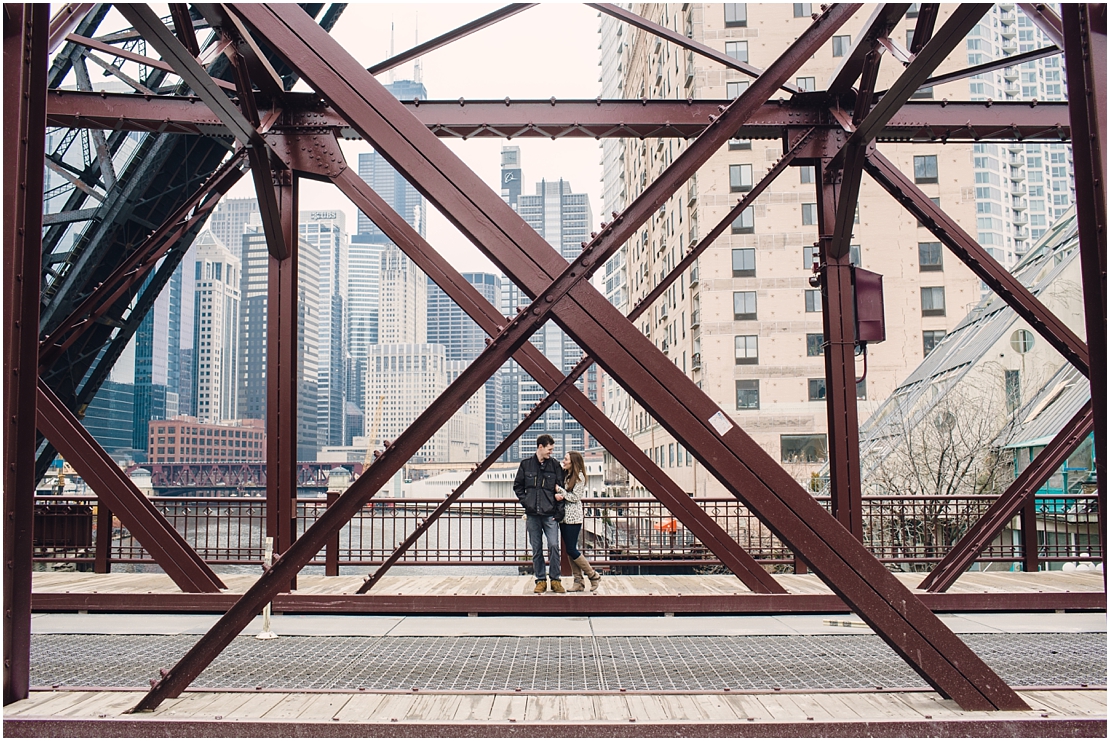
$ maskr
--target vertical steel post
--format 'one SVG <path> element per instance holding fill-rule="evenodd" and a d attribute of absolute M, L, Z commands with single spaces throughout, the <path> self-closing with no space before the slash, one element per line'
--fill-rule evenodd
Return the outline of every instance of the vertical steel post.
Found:
<path fill-rule="evenodd" d="M 267 534 L 274 539 L 274 552 L 280 554 L 288 550 L 296 536 L 297 386 L 299 353 L 297 343 L 298 309 L 298 210 L 299 192 L 298 179 L 290 169 L 273 169 L 274 190 L 280 215 L 280 223 L 287 248 L 287 257 L 279 259 L 270 251 L 268 280 L 267 327 Z M 295 575 L 288 588 L 296 589 Z"/>
<path fill-rule="evenodd" d="M 94 573 L 103 574 L 110 573 L 111 566 L 110 561 L 110 554 L 113 532 L 113 516 L 109 507 L 103 501 L 98 501 L 97 509 L 96 530 Z"/>
<path fill-rule="evenodd" d="M 339 563 L 338 558 L 339 554 L 340 532 L 336 531 L 328 541 L 325 547 L 325 576 L 339 576 Z M 339 497 L 338 492 L 329 490 L 326 495 L 327 508 L 331 508 Z"/>
<path fill-rule="evenodd" d="M 817 167 L 818 230 L 820 235 L 819 252 L 822 295 L 828 448 L 833 515 L 856 539 L 863 540 L 862 489 L 860 470 L 859 436 L 855 368 L 855 311 L 849 249 L 835 256 L 829 248 L 836 233 L 841 170 L 826 168 L 826 162 Z M 854 208 L 847 209 L 847 219 L 853 219 Z M 841 219 L 846 209 L 840 207 Z M 846 232 L 850 237 L 850 225 Z"/>
<path fill-rule="evenodd" d="M 4 156 L 3 294 L 4 469 L 3 473 L 4 535 L 3 599 L 4 603 L 4 705 L 26 698 L 29 692 L 32 551 L 35 472 L 37 360 L 46 109 L 47 47 L 49 40 L 49 6 L 45 4 L 5 4 L 3 8 L 4 110 Z"/>
<path fill-rule="evenodd" d="M 1106 255 L 1107 241 L 1105 169 L 1106 135 L 1106 4 L 1062 4 L 1063 35 L 1074 165 L 1077 222 L 1079 234 L 1087 342 L 1089 355 L 1091 390 L 1094 414 L 1096 471 L 1098 480 L 1100 542 L 1105 546 L 1107 535 L 1106 458 L 1107 404 L 1106 381 L 1106 300 Z"/>
<path fill-rule="evenodd" d="M 1038 571 L 1040 565 L 1037 531 L 1036 501 L 1035 496 L 1031 495 L 1026 499 L 1021 511 L 1022 553 L 1023 570 L 1030 573 Z"/>

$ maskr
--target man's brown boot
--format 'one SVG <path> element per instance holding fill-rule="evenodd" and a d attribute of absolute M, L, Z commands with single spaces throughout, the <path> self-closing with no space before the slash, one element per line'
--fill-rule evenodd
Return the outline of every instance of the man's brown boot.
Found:
<path fill-rule="evenodd" d="M 550 585 L 551 583 L 551 592 L 562 594 L 566 593 L 566 589 L 562 585 L 560 580 L 552 579 Z"/>
<path fill-rule="evenodd" d="M 535 584 L 534 593 L 539 594 L 546 592 L 547 588 L 547 580 L 537 580 Z"/>

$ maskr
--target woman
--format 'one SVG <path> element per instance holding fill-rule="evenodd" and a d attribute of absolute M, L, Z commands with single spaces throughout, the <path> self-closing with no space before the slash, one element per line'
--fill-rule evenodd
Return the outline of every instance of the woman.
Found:
<path fill-rule="evenodd" d="M 566 453 L 562 461 L 562 467 L 567 472 L 564 486 L 556 486 L 556 498 L 565 502 L 565 515 L 559 526 L 571 564 L 574 585 L 566 591 L 579 592 L 586 590 L 583 575 L 591 581 L 591 591 L 597 591 L 601 577 L 592 567 L 578 549 L 578 542 L 583 520 L 583 513 L 581 502 L 586 490 L 586 474 L 583 456 L 577 450 Z"/>

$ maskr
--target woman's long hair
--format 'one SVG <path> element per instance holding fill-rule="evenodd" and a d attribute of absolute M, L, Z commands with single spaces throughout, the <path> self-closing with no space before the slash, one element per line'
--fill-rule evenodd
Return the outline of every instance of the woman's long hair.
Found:
<path fill-rule="evenodd" d="M 586 473 L 584 461 L 582 454 L 576 451 L 569 451 L 570 467 L 564 487 L 568 490 L 573 490 L 579 481 L 585 482 L 586 478 Z"/>

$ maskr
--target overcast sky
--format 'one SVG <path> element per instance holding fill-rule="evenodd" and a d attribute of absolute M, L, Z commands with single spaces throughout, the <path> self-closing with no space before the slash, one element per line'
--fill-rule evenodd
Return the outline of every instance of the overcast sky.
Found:
<path fill-rule="evenodd" d="M 598 12 L 577 3 L 543 3 L 432 52 L 421 59 L 422 78 L 431 100 L 527 98 L 595 98 L 599 93 Z M 332 34 L 365 68 L 390 57 L 391 31 L 396 54 L 413 46 L 417 40 L 426 41 L 499 8 L 500 4 L 400 4 L 354 3 L 348 6 Z M 595 225 L 601 220 L 600 143 L 591 139 L 540 140 L 523 138 L 510 143 L 520 147 L 525 193 L 531 193 L 540 178 L 568 180 L 575 191 L 589 193 Z M 462 271 L 496 271 L 488 261 L 433 208 L 429 209 L 427 239 Z M 498 194 L 501 139 L 487 138 L 464 141 L 453 139 L 443 140 Z M 347 212 L 348 229 L 355 230 L 357 210 L 336 188 L 304 179 L 301 192 L 302 209 L 343 207 Z M 368 143 L 343 142 L 349 164 L 356 166 L 358 152 L 371 151 Z M 231 197 L 253 197 L 253 185 L 248 177 L 232 190 Z M 393 70 L 394 79 L 413 79 L 412 62 Z M 389 71 L 377 77 L 383 84 L 391 81 Z"/>

